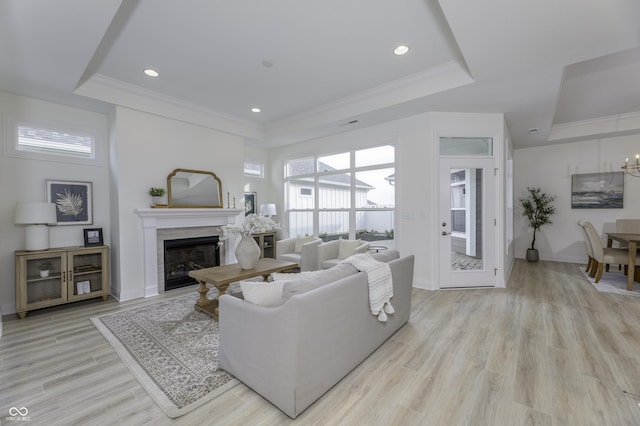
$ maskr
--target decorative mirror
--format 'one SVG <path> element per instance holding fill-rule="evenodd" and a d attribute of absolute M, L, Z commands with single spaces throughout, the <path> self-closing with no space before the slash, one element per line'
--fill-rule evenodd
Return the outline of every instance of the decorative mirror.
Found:
<path fill-rule="evenodd" d="M 176 169 L 167 177 L 168 197 L 168 206 L 171 208 L 222 208 L 221 189 L 221 180 L 212 172 L 183 169 Z"/>

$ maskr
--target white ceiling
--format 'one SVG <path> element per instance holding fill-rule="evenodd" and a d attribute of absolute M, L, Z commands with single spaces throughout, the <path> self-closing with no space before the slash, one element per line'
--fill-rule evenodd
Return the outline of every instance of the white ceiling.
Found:
<path fill-rule="evenodd" d="M 185 105 L 234 124 L 234 131 L 267 148 L 428 111 L 504 112 L 516 148 L 546 144 L 551 126 L 640 111 L 640 1 L 632 0 L 542 0 L 531 2 L 507 0 L 402 0 L 398 2 L 361 0 L 126 0 L 3 0 L 0 4 L 0 90 L 106 111 L 118 92 L 136 93 Z M 391 50 L 400 43 L 410 46 L 409 54 L 396 58 Z M 141 70 L 152 67 L 161 73 L 157 79 L 147 78 Z M 114 89 L 106 96 L 97 87 Z M 250 112 L 252 106 L 261 107 L 261 113 Z M 534 127 L 541 129 L 533 135 L 527 130 Z"/>

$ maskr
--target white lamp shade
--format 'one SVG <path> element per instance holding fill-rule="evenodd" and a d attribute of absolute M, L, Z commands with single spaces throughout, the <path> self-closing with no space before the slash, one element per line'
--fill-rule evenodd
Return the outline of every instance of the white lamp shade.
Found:
<path fill-rule="evenodd" d="M 259 211 L 260 215 L 265 216 L 269 216 L 276 215 L 277 213 L 275 204 L 261 204 L 260 207 Z"/>
<path fill-rule="evenodd" d="M 16 205 L 14 224 L 23 225 L 50 224 L 56 224 L 57 220 L 56 215 L 56 207 L 54 203 L 38 202 L 21 202 Z"/>

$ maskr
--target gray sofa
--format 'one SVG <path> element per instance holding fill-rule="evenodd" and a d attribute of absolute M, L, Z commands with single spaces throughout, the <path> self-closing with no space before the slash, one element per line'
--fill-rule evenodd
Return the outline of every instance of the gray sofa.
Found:
<path fill-rule="evenodd" d="M 410 318 L 414 259 L 412 255 L 389 261 L 392 274 L 394 295 L 391 301 L 395 311 L 385 323 L 378 321 L 369 308 L 367 275 L 347 263 L 324 271 L 314 281 L 330 281 L 316 288 L 302 292 L 289 291 L 290 298 L 278 307 L 261 307 L 230 295 L 220 297 L 220 315 L 219 328 L 220 348 L 219 357 L 220 367 L 236 377 L 292 418 L 296 417 L 338 382 L 382 344 Z"/>

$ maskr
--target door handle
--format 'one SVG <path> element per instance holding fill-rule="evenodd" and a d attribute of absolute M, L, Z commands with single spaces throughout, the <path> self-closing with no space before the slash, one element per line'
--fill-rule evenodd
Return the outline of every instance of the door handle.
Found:
<path fill-rule="evenodd" d="M 451 234 L 451 232 L 442 231 L 442 235 L 445 236 Z"/>

